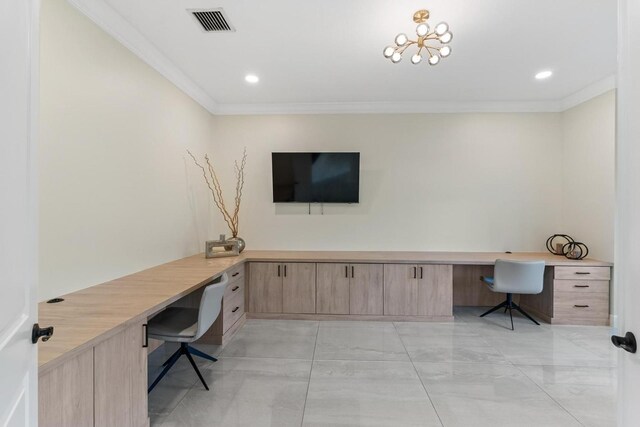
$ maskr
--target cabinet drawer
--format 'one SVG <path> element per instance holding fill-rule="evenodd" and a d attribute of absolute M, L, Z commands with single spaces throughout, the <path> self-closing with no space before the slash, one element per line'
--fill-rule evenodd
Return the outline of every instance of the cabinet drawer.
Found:
<path fill-rule="evenodd" d="M 243 263 L 228 270 L 227 273 L 229 277 L 229 281 L 232 282 L 236 280 L 237 279 L 243 278 L 245 274 L 245 264 Z"/>
<path fill-rule="evenodd" d="M 224 299 L 225 301 L 230 299 L 234 297 L 235 295 L 240 294 L 244 294 L 245 285 L 244 276 L 243 278 L 230 282 L 225 289 Z"/>
<path fill-rule="evenodd" d="M 223 322 L 223 333 L 226 333 L 229 328 L 244 314 L 244 292 L 235 295 L 229 299 L 224 301 Z"/>
<path fill-rule="evenodd" d="M 605 293 L 608 295 L 609 291 L 609 280 L 554 280 L 554 292 L 561 292 L 586 293 L 594 292 Z"/>
<path fill-rule="evenodd" d="M 554 279 L 571 280 L 610 280 L 610 267 L 579 267 L 573 266 L 569 267 L 561 266 L 556 266 L 554 269 Z"/>
<path fill-rule="evenodd" d="M 609 312 L 609 298 L 607 293 L 595 293 L 597 292 L 575 294 L 575 292 L 555 292 L 554 297 L 554 318 L 558 318 L 565 319 L 569 318 L 576 319 L 599 319 L 608 320 Z"/>

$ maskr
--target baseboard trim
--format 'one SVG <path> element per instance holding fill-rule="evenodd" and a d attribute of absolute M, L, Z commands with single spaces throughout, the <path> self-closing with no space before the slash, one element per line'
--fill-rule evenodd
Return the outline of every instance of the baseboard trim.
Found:
<path fill-rule="evenodd" d="M 384 315 L 361 315 L 339 314 L 295 314 L 273 313 L 246 313 L 247 319 L 259 319 L 282 320 L 312 320 L 316 321 L 333 320 L 362 321 L 397 321 L 420 322 L 448 322 L 453 321 L 454 316 L 406 316 Z"/>

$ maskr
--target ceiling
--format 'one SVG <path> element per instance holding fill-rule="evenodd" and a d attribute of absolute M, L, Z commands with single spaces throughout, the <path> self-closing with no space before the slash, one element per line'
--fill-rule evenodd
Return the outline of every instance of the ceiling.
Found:
<path fill-rule="evenodd" d="M 615 0 L 398 0 L 326 0 L 312 1 L 290 0 L 103 0 L 133 27 L 162 55 L 220 108 L 238 112 L 262 105 L 344 105 L 454 105 L 458 103 L 539 103 L 561 100 L 616 73 L 616 51 L 617 13 Z M 414 33 L 413 12 L 422 8 L 431 10 L 431 25 L 443 20 L 448 22 L 454 35 L 451 56 L 436 66 L 410 64 L 408 55 L 397 65 L 383 58 L 382 51 L 399 32 Z M 236 33 L 205 33 L 187 10 L 223 7 Z M 555 72 L 549 80 L 535 81 L 534 73 L 547 68 Z M 259 75 L 260 83 L 251 86 L 243 78 L 249 73 Z"/>

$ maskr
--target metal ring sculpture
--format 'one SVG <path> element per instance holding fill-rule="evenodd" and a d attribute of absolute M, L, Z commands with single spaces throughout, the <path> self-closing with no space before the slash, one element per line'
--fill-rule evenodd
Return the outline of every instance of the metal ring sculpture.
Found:
<path fill-rule="evenodd" d="M 564 234 L 554 234 L 547 239 L 546 243 L 546 247 L 549 252 L 555 255 L 564 255 L 564 253 L 562 252 L 557 252 L 554 248 L 554 241 L 557 239 L 563 239 L 568 243 L 574 242 L 574 240 L 571 236 Z"/>
<path fill-rule="evenodd" d="M 563 247 L 563 252 L 564 256 L 570 259 L 579 260 L 586 258 L 589 252 L 588 248 L 585 244 L 581 242 L 572 241 L 567 243 Z"/>

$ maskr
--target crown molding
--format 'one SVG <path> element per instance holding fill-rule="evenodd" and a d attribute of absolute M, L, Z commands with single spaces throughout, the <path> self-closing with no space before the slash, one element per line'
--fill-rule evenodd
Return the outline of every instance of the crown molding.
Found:
<path fill-rule="evenodd" d="M 423 113 L 487 113 L 558 112 L 560 107 L 557 101 L 528 101 L 520 102 L 498 101 L 490 102 L 355 102 L 333 103 L 306 103 L 272 104 L 219 104 L 217 115 L 266 115 L 289 114 L 400 114 Z"/>
<path fill-rule="evenodd" d="M 212 114 L 216 114 L 219 105 L 213 99 L 177 66 L 150 42 L 123 17 L 102 0 L 68 0 L 70 3 L 102 29 L 162 75 Z"/>
<path fill-rule="evenodd" d="M 106 32 L 113 37 L 211 113 L 215 115 L 267 115 L 290 114 L 400 114 L 423 113 L 529 113 L 562 112 L 602 94 L 616 87 L 616 76 L 613 75 L 592 84 L 562 99 L 543 101 L 511 101 L 399 102 L 336 102 L 314 103 L 274 103 L 252 104 L 219 104 L 117 12 L 102 0 L 67 0 L 74 6 Z"/>
<path fill-rule="evenodd" d="M 564 111 L 574 107 L 611 90 L 617 88 L 617 82 L 616 75 L 614 74 L 596 82 L 564 98 L 560 101 L 561 111 Z"/>

